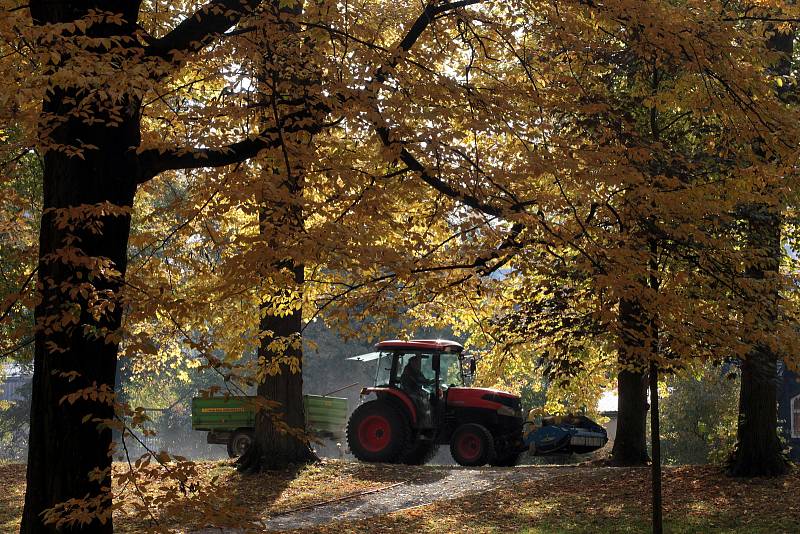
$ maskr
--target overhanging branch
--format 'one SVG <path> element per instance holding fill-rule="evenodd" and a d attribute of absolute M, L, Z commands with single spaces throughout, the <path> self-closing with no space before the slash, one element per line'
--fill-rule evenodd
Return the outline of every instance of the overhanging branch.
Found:
<path fill-rule="evenodd" d="M 476 196 L 458 189 L 441 179 L 433 173 L 403 146 L 399 153 L 399 159 L 412 171 L 418 174 L 423 181 L 439 192 L 450 198 L 454 199 L 475 210 L 494 217 L 505 218 L 510 214 L 523 212 L 527 206 L 534 204 L 534 201 L 519 202 L 505 206 L 496 205 L 485 202 Z M 376 133 L 384 146 L 391 148 L 398 143 L 391 141 L 388 126 L 374 125 Z"/>
<path fill-rule="evenodd" d="M 185 54 L 199 51 L 213 40 L 238 23 L 243 16 L 254 11 L 264 0 L 215 0 L 206 4 L 181 22 L 167 34 L 149 44 L 145 50 L 145 57 L 159 58 L 172 62 L 179 62 Z"/>
<path fill-rule="evenodd" d="M 241 162 L 255 156 L 262 150 L 276 147 L 279 143 L 278 137 L 267 134 L 263 134 L 256 137 L 250 138 L 219 148 L 190 148 L 172 149 L 165 152 L 155 149 L 150 149 L 140 153 L 139 158 L 141 171 L 137 181 L 138 184 L 145 183 L 163 171 L 172 170 L 220 167 Z"/>
<path fill-rule="evenodd" d="M 146 182 L 162 172 L 169 170 L 191 169 L 220 167 L 242 162 L 254 157 L 262 150 L 279 147 L 281 143 L 281 133 L 303 133 L 318 134 L 322 126 L 318 121 L 309 120 L 308 110 L 302 110 L 285 118 L 295 119 L 285 124 L 264 129 L 259 134 L 225 146 L 213 148 L 181 148 L 166 150 L 148 149 L 138 155 L 140 172 L 136 183 L 141 184 Z"/>

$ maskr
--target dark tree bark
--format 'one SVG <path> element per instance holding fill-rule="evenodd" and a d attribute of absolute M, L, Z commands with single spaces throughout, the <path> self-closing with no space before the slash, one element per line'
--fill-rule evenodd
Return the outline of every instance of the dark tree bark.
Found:
<path fill-rule="evenodd" d="M 617 429 L 611 456 L 611 464 L 621 466 L 629 466 L 646 465 L 649 460 L 646 441 L 646 421 L 648 408 L 647 397 L 648 384 L 642 357 L 644 346 L 642 333 L 646 327 L 638 304 L 624 298 L 619 304 L 619 317 L 622 333 L 618 355 L 619 363 L 622 368 L 618 375 L 618 410 Z"/>
<path fill-rule="evenodd" d="M 291 465 L 318 460 L 305 434 L 305 418 L 303 400 L 302 359 L 302 307 L 305 266 L 288 257 L 265 269 L 264 279 L 269 281 L 269 274 L 289 275 L 290 280 L 271 296 L 292 309 L 289 314 L 275 309 L 269 297 L 261 306 L 260 330 L 263 336 L 258 352 L 262 376 L 257 387 L 257 396 L 269 404 L 269 409 L 263 407 L 258 411 L 253 444 L 238 462 L 241 471 L 255 473 L 267 470 L 283 469 Z M 288 165 L 283 175 L 276 173 L 273 178 L 280 181 L 279 190 L 285 191 L 290 202 L 271 203 L 261 198 L 260 222 L 264 239 L 270 248 L 288 256 L 291 243 L 302 242 L 304 220 L 300 203 L 303 191 L 303 174 L 301 165 L 292 168 Z M 278 373 L 268 372 L 277 368 Z"/>
<path fill-rule="evenodd" d="M 304 265 L 291 258 L 289 249 L 303 242 L 304 220 L 301 206 L 304 174 L 300 161 L 294 168 L 288 167 L 283 173 L 275 173 L 274 178 L 281 181 L 278 190 L 285 191 L 288 202 L 271 202 L 261 199 L 260 223 L 265 242 L 272 249 L 288 256 L 265 269 L 264 279 L 269 280 L 271 274 L 289 275 L 290 280 L 261 305 L 260 330 L 263 336 L 258 352 L 262 376 L 257 387 L 257 396 L 275 408 L 258 410 L 253 445 L 238 461 L 240 470 L 252 473 L 286 468 L 290 465 L 306 463 L 317 460 L 305 432 L 305 418 L 303 400 L 302 359 L 302 307 L 304 278 Z M 274 308 L 274 299 L 291 308 L 290 314 Z M 277 373 L 267 372 L 277 368 Z"/>
<path fill-rule="evenodd" d="M 74 403 L 61 401 L 65 396 L 85 388 L 107 389 L 110 394 L 114 392 L 118 343 L 105 341 L 105 333 L 116 333 L 120 326 L 122 306 L 117 301 L 127 262 L 126 254 L 130 222 L 129 214 L 96 218 L 102 225 L 102 235 L 95 235 L 81 224 L 73 231 L 57 227 L 54 211 L 46 211 L 108 202 L 116 206 L 131 207 L 135 188 L 135 175 L 119 163 L 137 136 L 131 127 L 136 119 L 129 119 L 131 124 L 124 125 L 112 132 L 99 128 L 83 128 L 80 138 L 99 147 L 96 154 L 87 155 L 85 161 L 53 153 L 45 156 L 44 185 L 44 215 L 41 223 L 39 273 L 42 301 L 34 310 L 37 323 L 27 473 L 27 488 L 21 532 L 55 532 L 56 528 L 43 526 L 40 514 L 58 503 L 87 495 L 100 496 L 97 506 L 101 514 L 110 504 L 110 472 L 98 481 L 89 481 L 89 472 L 96 468 L 103 470 L 110 468 L 111 431 L 91 421 L 82 422 L 85 415 L 106 420 L 113 419 L 113 399 L 79 400 Z M 74 287 L 87 280 L 90 270 L 55 257 L 72 236 L 80 237 L 80 250 L 90 259 L 108 259 L 121 276 L 101 276 L 94 279 L 93 286 L 96 291 L 113 293 L 109 300 L 117 305 L 98 319 L 92 317 L 86 298 L 71 298 L 62 289 L 66 287 Z M 77 324 L 60 326 L 61 319 L 70 308 L 75 309 Z M 112 532 L 109 516 L 106 525 L 92 523 L 92 532 Z M 59 373 L 77 373 L 73 379 Z"/>
<path fill-rule="evenodd" d="M 168 168 L 224 165 L 249 158 L 264 147 L 274 145 L 274 135 L 247 141 L 218 150 L 202 150 L 209 158 L 187 158 L 187 151 L 161 154 L 156 165 L 149 151 L 137 158 L 134 150 L 140 143 L 140 101 L 120 96 L 114 122 L 109 120 L 108 103 L 99 102 L 96 89 L 54 85 L 43 100 L 40 137 L 44 154 L 43 201 L 38 268 L 40 301 L 35 310 L 36 324 L 27 482 L 20 533 L 67 532 L 112 533 L 110 478 L 112 434 L 106 423 L 114 419 L 115 376 L 122 314 L 121 290 L 124 284 L 132 207 L 137 185 Z M 194 52 L 215 35 L 232 26 L 241 15 L 261 1 L 220 0 L 209 4 L 223 9 L 202 9 L 146 48 L 135 38 L 140 0 L 122 0 L 116 2 L 31 0 L 29 7 L 35 25 L 48 25 L 78 21 L 92 12 L 115 12 L 123 22 L 94 21 L 85 32 L 91 38 L 113 38 L 133 56 L 163 59 L 161 76 L 180 62 L 172 59 L 172 51 Z M 113 69 L 124 51 L 92 50 L 99 64 Z M 69 513 L 79 502 L 87 507 L 92 519 L 82 523 L 69 522 Z M 63 52 L 59 63 L 46 66 L 54 76 L 68 59 Z M 84 391 L 88 399 L 67 400 L 69 395 Z M 64 520 L 60 526 L 48 521 L 47 510 L 58 512 L 49 518 Z M 79 157 L 64 148 L 81 150 Z"/>
<path fill-rule="evenodd" d="M 782 453 L 777 418 L 777 355 L 764 343 L 756 342 L 747 358 L 742 362 L 737 443 L 729 469 L 730 475 L 743 477 L 758 476 L 777 476 L 785 473 L 788 467 Z M 762 327 L 764 331 L 772 331 L 778 319 L 778 282 L 780 259 L 783 253 L 780 240 L 781 222 L 780 207 L 761 204 L 746 206 L 743 210 L 748 226 L 748 245 L 758 258 L 757 262 L 747 269 L 747 276 L 761 287 L 760 301 L 768 308 L 761 311 L 767 319 Z M 781 33 L 776 31 L 768 38 L 767 45 L 771 49 L 782 53 L 780 59 L 773 67 L 773 73 L 786 76 L 791 73 L 794 33 Z M 763 148 L 755 146 L 755 152 L 764 158 Z"/>
<path fill-rule="evenodd" d="M 784 474 L 788 467 L 783 454 L 778 432 L 777 409 L 777 357 L 765 343 L 757 342 L 741 366 L 741 384 L 736 448 L 729 469 L 730 475 L 743 477 L 758 476 L 774 476 Z M 761 301 L 765 303 L 768 322 L 773 325 L 777 320 L 777 280 L 780 254 L 780 216 L 768 207 L 763 205 L 749 207 L 747 216 L 749 223 L 749 236 L 752 248 L 764 251 L 766 257 L 762 257 L 757 264 L 748 269 L 748 277 L 758 282 L 765 291 Z"/>
<path fill-rule="evenodd" d="M 281 134 L 279 146 L 283 165 L 266 179 L 275 179 L 284 200 L 276 202 L 261 198 L 260 221 L 264 240 L 272 250 L 285 257 L 267 268 L 291 275 L 291 282 L 278 293 L 279 300 L 293 306 L 289 315 L 276 314 L 269 299 L 262 305 L 261 333 L 265 334 L 258 352 L 263 371 L 277 367 L 278 373 L 265 373 L 257 388 L 257 396 L 278 408 L 270 410 L 262 409 L 257 414 L 253 446 L 239 459 L 240 470 L 247 472 L 281 469 L 294 465 L 318 460 L 306 436 L 302 381 L 302 306 L 304 279 L 304 265 L 291 257 L 289 248 L 302 246 L 305 222 L 302 208 L 303 188 L 305 176 L 303 154 L 321 120 L 318 94 L 310 94 L 313 80 L 299 75 L 287 78 L 285 72 L 312 71 L 305 59 L 308 47 L 299 37 L 299 29 L 294 20 L 303 12 L 303 1 L 285 7 L 276 1 L 271 5 L 272 13 L 285 41 L 298 40 L 290 58 L 273 49 L 273 44 L 268 40 L 263 43 L 264 64 L 269 66 L 261 71 L 258 80 L 266 112 L 265 121 L 279 123 L 281 115 L 294 114 L 307 118 L 306 131 Z M 287 350 L 275 349 L 270 345 L 276 341 L 280 347 L 295 342 Z M 294 368 L 286 362 L 288 357 L 297 361 Z M 307 68 L 298 70 L 297 63 Z"/>
<path fill-rule="evenodd" d="M 283 316 L 267 315 L 261 320 L 261 331 L 273 333 L 263 339 L 258 353 L 267 368 L 278 362 L 278 374 L 266 374 L 257 387 L 257 396 L 273 403 L 278 403 L 276 408 L 269 410 L 260 410 L 257 416 L 253 446 L 239 459 L 240 469 L 247 472 L 255 472 L 285 468 L 289 465 L 307 463 L 317 459 L 305 435 L 305 420 L 303 404 L 302 353 L 301 335 L 302 327 L 302 310 L 298 307 L 291 314 Z M 295 340 L 297 346 L 286 351 L 270 349 L 269 344 L 274 340 Z M 292 269 L 297 287 L 302 287 L 304 276 L 303 266 L 296 266 Z M 297 358 L 300 367 L 293 370 L 285 361 L 286 357 Z M 280 428 L 283 424 L 289 428 Z"/>
<path fill-rule="evenodd" d="M 612 450 L 611 463 L 618 466 L 631 466 L 646 465 L 649 460 L 646 441 L 646 420 L 648 408 L 647 401 L 647 375 L 639 371 L 631 371 L 623 370 L 618 375 L 618 410 L 617 429 Z"/>
<path fill-rule="evenodd" d="M 62 151 L 50 150 L 44 154 L 43 201 L 38 269 L 41 299 L 35 310 L 36 330 L 26 496 L 20 532 L 112 532 L 110 505 L 111 430 L 93 419 L 110 420 L 114 417 L 113 398 L 96 397 L 69 403 L 63 398 L 82 389 L 114 393 L 118 343 L 105 339 L 108 334 L 118 334 L 122 308 L 118 298 L 127 262 L 127 244 L 130 227 L 130 212 L 122 208 L 131 208 L 136 187 L 137 163 L 129 148 L 139 144 L 138 102 L 129 101 L 121 124 L 114 127 L 103 124 L 88 125 L 72 115 L 81 104 L 96 111 L 96 116 L 105 116 L 87 90 L 58 88 L 43 101 L 43 113 L 67 119 L 50 133 L 48 141 L 78 148 L 82 143 L 99 147 L 85 150 L 82 158 L 68 155 Z M 119 2 L 113 6 L 82 3 L 56 3 L 33 0 L 30 9 L 37 24 L 73 21 L 87 14 L 88 9 L 119 9 L 128 24 L 94 24 L 89 32 L 95 36 L 133 35 L 139 2 Z M 97 517 L 88 525 L 56 529 L 55 525 L 44 525 L 42 513 L 58 504 L 87 496 Z M 81 285 L 114 307 L 95 317 L 90 311 L 90 295 L 68 291 Z M 118 273 L 93 269 L 91 262 L 106 259 Z M 70 212 L 74 226 L 59 224 L 58 217 Z M 116 213 L 101 215 L 94 208 L 102 204 Z M 98 468 L 104 474 L 97 480 L 90 480 L 90 472 Z M 82 420 L 89 413 L 93 420 Z"/>
<path fill-rule="evenodd" d="M 651 477 L 652 505 L 652 530 L 653 534 L 663 534 L 662 501 L 661 466 L 659 406 L 658 385 L 658 369 L 655 363 L 651 363 L 649 372 L 650 384 L 650 396 L 652 404 L 651 413 L 651 442 L 652 454 Z"/>
<path fill-rule="evenodd" d="M 649 323 L 648 338 L 646 342 L 652 351 L 649 369 L 650 416 L 651 426 L 651 451 L 652 455 L 651 470 L 652 514 L 652 534 L 663 534 L 663 510 L 660 425 L 659 398 L 658 386 L 659 374 L 659 364 L 652 357 L 659 355 L 660 350 L 659 337 L 659 317 L 655 314 L 651 314 Z M 660 281 L 657 275 L 658 269 L 658 242 L 654 239 L 650 239 L 650 246 L 651 258 L 649 263 L 650 269 L 648 284 L 650 288 L 656 291 L 660 290 Z"/>
<path fill-rule="evenodd" d="M 759 347 L 742 362 L 742 369 L 739 411 L 739 421 L 736 447 L 730 467 L 730 475 L 742 477 L 763 476 L 777 476 L 787 472 L 788 466 L 783 454 L 778 432 L 777 411 L 777 387 L 776 383 L 777 361 L 774 354 L 764 347 Z"/>

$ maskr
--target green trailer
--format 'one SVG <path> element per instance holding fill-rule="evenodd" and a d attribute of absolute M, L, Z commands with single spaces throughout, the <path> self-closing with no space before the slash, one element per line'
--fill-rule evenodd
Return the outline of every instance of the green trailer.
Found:
<path fill-rule="evenodd" d="M 207 442 L 213 444 L 225 444 L 230 457 L 234 458 L 239 456 L 252 444 L 256 413 L 254 397 L 238 396 L 229 397 L 212 397 L 208 398 L 198 397 L 192 399 L 192 430 L 208 432 Z M 348 406 L 346 398 L 312 395 L 304 395 L 304 409 L 307 431 L 315 437 L 337 439 L 343 437 L 348 415 Z"/>

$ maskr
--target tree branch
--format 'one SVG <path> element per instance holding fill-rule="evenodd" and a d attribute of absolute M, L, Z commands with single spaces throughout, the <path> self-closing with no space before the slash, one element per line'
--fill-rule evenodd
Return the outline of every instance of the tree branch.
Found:
<path fill-rule="evenodd" d="M 244 15 L 258 7 L 264 0 L 214 0 L 201 8 L 191 16 L 185 19 L 166 35 L 152 42 L 145 50 L 145 56 L 160 58 L 177 63 L 187 53 L 198 51 L 215 38 L 223 34 L 238 22 Z M 287 128 L 273 128 L 261 132 L 257 137 L 247 139 L 219 148 L 189 148 L 173 149 L 165 152 L 154 149 L 143 151 L 138 157 L 140 170 L 137 184 L 145 183 L 161 172 L 168 170 L 219 167 L 241 162 L 255 156 L 261 150 L 277 147 L 280 143 L 280 132 L 293 130 Z M 434 0 L 427 5 L 422 14 L 418 17 L 397 47 L 403 53 L 409 50 L 435 18 L 447 12 L 480 3 L 484 0 L 463 0 L 440 3 Z M 321 128 L 319 124 L 303 125 L 302 116 L 294 132 L 304 130 L 310 133 L 318 133 Z M 385 80 L 385 68 L 379 67 L 374 78 L 378 82 Z M 396 56 L 390 63 L 395 64 L 400 58 Z"/>
<path fill-rule="evenodd" d="M 18 344 L 2 353 L 0 353 L 0 359 L 12 356 L 13 354 L 30 345 L 35 341 L 35 337 L 32 336 L 19 342 Z"/>
<path fill-rule="evenodd" d="M 155 149 L 146 150 L 139 155 L 140 166 L 141 170 L 137 183 L 141 184 L 148 181 L 163 171 L 172 170 L 220 167 L 237 163 L 253 157 L 263 150 L 269 148 L 275 148 L 279 143 L 278 137 L 272 132 L 263 132 L 257 136 L 250 138 L 218 148 L 186 148 L 172 149 L 165 152 Z"/>
<path fill-rule="evenodd" d="M 500 218 L 506 218 L 511 213 L 519 213 L 524 212 L 525 208 L 536 203 L 532 201 L 516 202 L 507 206 L 494 205 L 486 202 L 474 195 L 457 189 L 438 177 L 433 173 L 412 154 L 405 148 L 400 149 L 399 158 L 410 170 L 417 173 L 424 182 L 447 197 L 455 199 L 467 206 L 485 214 Z M 385 147 L 391 148 L 398 143 L 391 140 L 388 127 L 373 123 L 376 133 Z M 380 115 L 378 110 L 372 110 Z"/>
<path fill-rule="evenodd" d="M 152 42 L 145 49 L 145 57 L 158 58 L 177 63 L 185 54 L 199 51 L 213 40 L 224 33 L 239 22 L 243 16 L 254 11 L 264 0 L 213 0 L 202 7 L 186 18 L 164 36 Z"/>
<path fill-rule="evenodd" d="M 256 156 L 260 151 L 281 146 L 281 132 L 306 132 L 313 135 L 319 132 L 323 126 L 319 121 L 311 120 L 308 110 L 303 109 L 284 117 L 283 124 L 262 130 L 259 134 L 225 146 L 214 148 L 181 148 L 164 151 L 157 149 L 148 149 L 138 155 L 140 173 L 136 184 L 143 184 L 162 172 L 169 170 L 190 169 L 220 167 L 242 162 Z"/>
<path fill-rule="evenodd" d="M 16 296 L 8 304 L 5 310 L 0 313 L 0 323 L 7 318 L 11 312 L 13 307 L 17 303 L 30 282 L 31 282 L 39 269 L 38 264 L 29 274 L 24 281 L 22 285 L 16 293 Z"/>
<path fill-rule="evenodd" d="M 392 68 L 396 66 L 402 55 L 408 52 L 422 35 L 430 24 L 439 16 L 449 11 L 484 2 L 484 0 L 464 0 L 440 3 L 436 0 L 431 0 L 406 33 L 395 49 L 397 51 L 390 60 L 388 65 L 383 65 L 378 68 L 373 78 L 373 83 L 382 83 L 386 80 L 388 68 Z"/>
<path fill-rule="evenodd" d="M 421 14 L 417 19 L 397 47 L 405 52 L 411 48 L 419 38 L 431 22 L 438 16 L 455 9 L 462 8 L 483 2 L 485 0 L 465 0 L 439 3 L 435 0 L 429 3 Z"/>

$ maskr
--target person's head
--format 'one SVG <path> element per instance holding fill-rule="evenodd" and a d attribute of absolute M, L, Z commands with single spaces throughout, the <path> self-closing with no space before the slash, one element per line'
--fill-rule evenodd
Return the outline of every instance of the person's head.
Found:
<path fill-rule="evenodd" d="M 421 355 L 415 355 L 410 358 L 408 365 L 412 367 L 415 370 L 420 371 L 421 369 L 421 365 L 422 359 Z"/>

